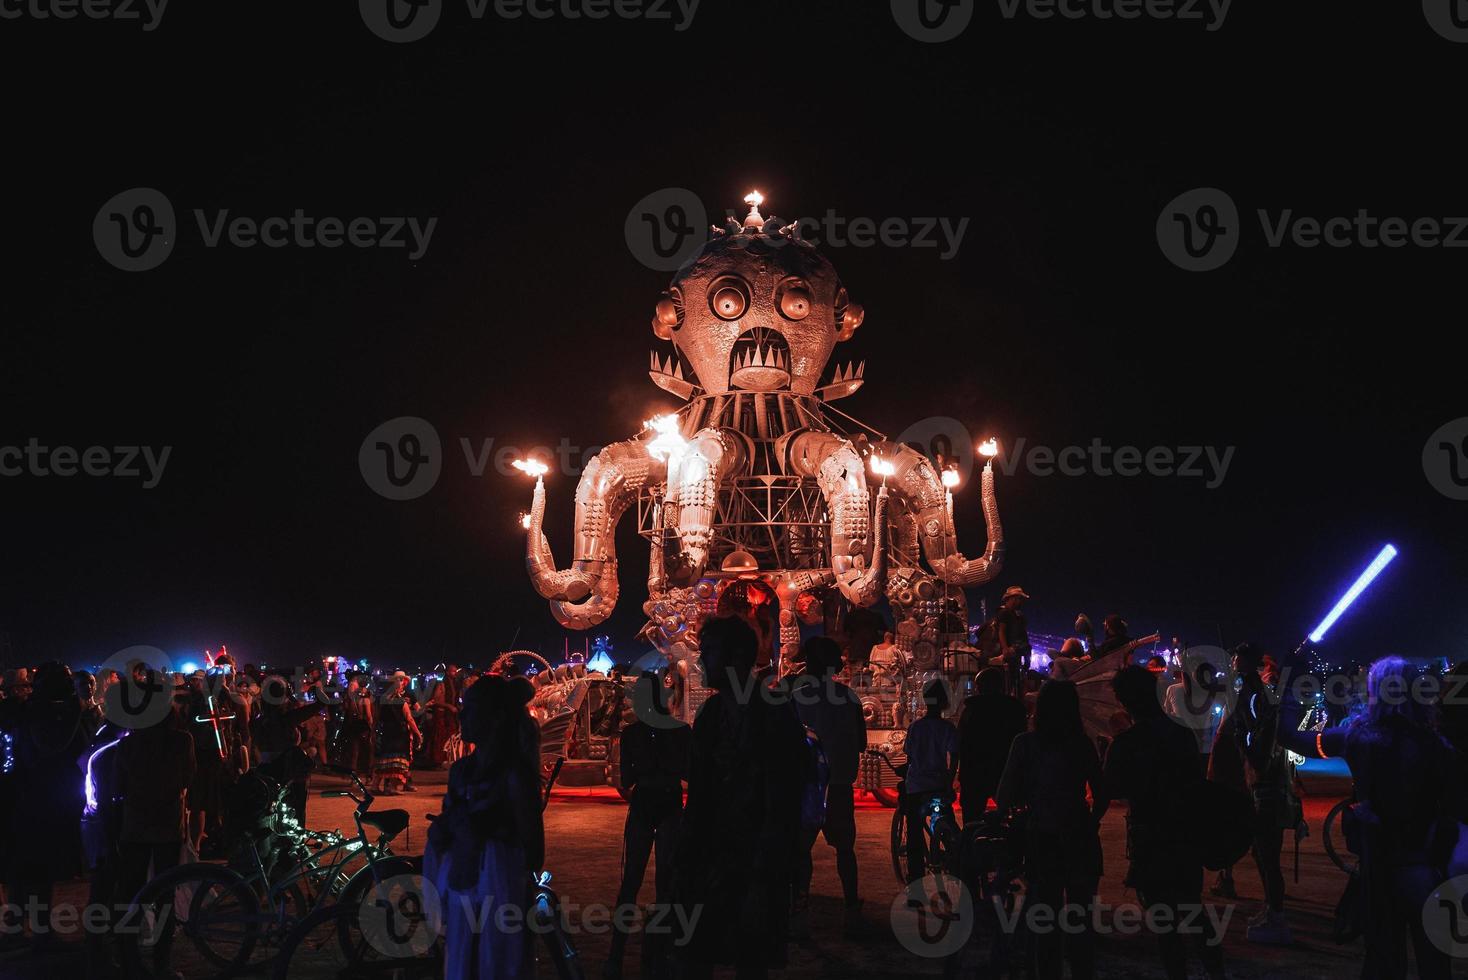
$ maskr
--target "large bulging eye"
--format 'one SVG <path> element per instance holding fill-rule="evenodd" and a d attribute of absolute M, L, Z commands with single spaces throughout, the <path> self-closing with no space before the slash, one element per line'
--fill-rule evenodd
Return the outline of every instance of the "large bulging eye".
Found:
<path fill-rule="evenodd" d="M 714 282 L 710 288 L 710 306 L 715 315 L 724 320 L 736 320 L 744 315 L 749 305 L 747 288 L 742 281 L 734 277 L 724 277 Z"/>
<path fill-rule="evenodd" d="M 796 283 L 787 286 L 782 289 L 779 299 L 779 306 L 781 313 L 785 318 L 796 321 L 801 320 L 808 316 L 812 308 L 812 298 L 809 290 L 804 284 Z"/>

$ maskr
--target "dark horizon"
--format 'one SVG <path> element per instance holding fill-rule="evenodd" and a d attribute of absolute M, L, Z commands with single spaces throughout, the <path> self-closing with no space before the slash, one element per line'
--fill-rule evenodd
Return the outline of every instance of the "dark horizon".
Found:
<path fill-rule="evenodd" d="M 0 627 L 8 663 L 62 659 L 80 667 L 138 643 L 176 654 L 227 644 L 240 662 L 297 663 L 331 653 L 389 665 L 487 658 L 511 645 L 558 652 L 562 634 L 525 579 L 518 513 L 529 506 L 529 480 L 472 470 L 460 446 L 596 445 L 630 437 L 653 411 L 677 404 L 648 380 L 649 318 L 670 274 L 642 266 L 623 240 L 628 211 L 659 189 L 688 187 L 715 219 L 757 187 L 777 216 L 969 220 L 958 249 L 849 245 L 825 249 L 867 320 L 832 360 L 866 361 L 865 388 L 834 406 L 889 434 L 946 415 L 1006 445 L 1234 448 L 1221 486 L 1196 478 L 1000 475 L 997 488 L 1010 552 L 1004 573 L 976 601 L 1022 584 L 1035 630 L 1066 635 L 1076 614 L 1123 613 L 1134 633 L 1292 650 L 1386 542 L 1401 555 L 1326 641 L 1345 659 L 1391 653 L 1468 659 L 1457 612 L 1468 581 L 1462 502 L 1438 493 L 1424 472 L 1424 443 L 1463 410 L 1461 359 L 1447 346 L 1461 256 L 1447 248 L 1269 245 L 1281 216 L 1449 218 L 1464 211 L 1446 99 L 1463 53 L 1428 28 L 1416 7 L 1373 14 L 1381 71 L 1341 71 L 1340 52 L 1358 52 L 1366 18 L 1237 9 L 1216 33 L 1182 23 L 1006 20 L 985 8 L 960 40 L 929 46 L 904 36 L 885 5 L 704 4 L 687 31 L 639 21 L 465 21 L 457 9 L 424 41 L 391 45 L 368 32 L 354 10 L 294 12 L 285 26 L 234 6 L 172 12 L 150 33 L 109 22 L 8 21 L 0 74 L 19 97 L 14 107 L 0 446 L 172 447 L 161 479 L 0 477 L 5 551 Z M 208 246 L 217 218 L 289 216 L 438 219 L 420 259 L 405 248 Z M 178 212 L 178 243 L 161 267 L 128 274 L 103 260 L 90 231 L 104 201 L 137 186 L 159 189 Z M 1217 271 L 1184 272 L 1160 251 L 1155 226 L 1168 202 L 1194 187 L 1220 187 L 1239 207 L 1239 252 Z M 370 430 L 401 415 L 428 419 L 443 442 L 442 476 L 420 499 L 388 501 L 363 482 L 357 452 Z M 622 602 L 604 630 L 630 660 L 647 566 L 627 517 L 620 531 Z M 575 479 L 552 473 L 546 523 L 558 558 L 568 558 Z M 984 547 L 974 479 L 955 504 L 960 546 L 971 555 Z"/>

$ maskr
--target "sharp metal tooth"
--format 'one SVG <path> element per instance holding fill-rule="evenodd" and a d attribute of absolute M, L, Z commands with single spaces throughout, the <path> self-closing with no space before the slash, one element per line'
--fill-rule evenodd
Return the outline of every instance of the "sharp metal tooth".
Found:
<path fill-rule="evenodd" d="M 858 377 L 864 377 L 864 370 L 865 362 L 863 361 L 858 365 L 856 373 Z"/>
<path fill-rule="evenodd" d="M 651 358 L 651 370 L 656 371 L 658 362 L 656 351 L 652 351 L 650 356 Z"/>
<path fill-rule="evenodd" d="M 833 381 L 836 382 L 840 382 L 846 380 L 842 368 L 838 363 Z"/>
<path fill-rule="evenodd" d="M 682 380 L 683 378 L 681 367 L 681 361 L 677 361 L 674 366 L 674 375 L 675 379 Z"/>
<path fill-rule="evenodd" d="M 754 349 L 752 356 L 752 364 L 755 366 L 763 367 L 764 363 L 762 359 L 760 348 L 757 345 Z"/>

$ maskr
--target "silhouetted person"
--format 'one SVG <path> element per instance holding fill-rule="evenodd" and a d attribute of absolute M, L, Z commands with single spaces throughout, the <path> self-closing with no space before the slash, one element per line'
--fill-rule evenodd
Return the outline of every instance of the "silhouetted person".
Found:
<path fill-rule="evenodd" d="M 940 678 L 929 683 L 922 693 L 928 712 L 909 727 L 905 743 L 907 766 L 905 777 L 905 796 L 902 802 L 907 823 L 908 882 L 923 879 L 927 869 L 927 845 L 923 828 L 926 812 L 934 798 L 940 799 L 945 809 L 952 806 L 954 781 L 959 763 L 958 734 L 953 724 L 943 717 L 950 704 L 946 683 Z"/>
<path fill-rule="evenodd" d="M 1267 944 L 1290 945 L 1293 936 L 1284 915 L 1285 882 L 1282 864 L 1284 833 L 1301 819 L 1300 805 L 1292 790 L 1293 774 L 1284 748 L 1279 741 L 1279 697 L 1261 674 L 1262 651 L 1251 644 L 1241 644 L 1232 653 L 1233 667 L 1241 682 L 1234 709 L 1220 727 L 1244 761 L 1248 787 L 1255 805 L 1256 819 L 1253 853 L 1264 889 L 1265 906 L 1249 923 L 1246 935 L 1250 941 Z"/>
<path fill-rule="evenodd" d="M 377 721 L 374 766 L 374 781 L 383 795 L 397 795 L 403 791 L 413 791 L 410 770 L 413 746 L 422 746 L 423 737 L 414 719 L 407 674 L 398 670 L 390 680 L 388 689 L 375 705 Z"/>
<path fill-rule="evenodd" d="M 660 675 L 647 671 L 638 678 L 633 698 L 637 719 L 621 731 L 621 784 L 631 794 L 624 829 L 623 872 L 617 899 L 618 910 L 635 905 L 650 856 L 656 847 L 655 900 L 660 907 L 672 901 L 674 851 L 682 825 L 683 781 L 687 778 L 692 734 L 691 728 L 667 713 L 667 695 Z M 614 927 L 610 954 L 603 973 L 610 978 L 620 976 L 628 934 Z M 651 951 L 644 947 L 645 961 Z"/>
<path fill-rule="evenodd" d="M 1163 711 L 1157 676 L 1144 667 L 1131 665 L 1116 672 L 1112 688 L 1133 724 L 1116 735 L 1108 750 L 1103 777 L 1107 799 L 1128 801 L 1127 841 L 1130 865 L 1124 884 L 1135 889 L 1144 907 L 1155 910 L 1158 923 L 1191 923 L 1199 956 L 1210 977 L 1223 977 L 1222 949 L 1208 916 L 1195 913 L 1202 908 L 1203 864 L 1187 806 L 1202 778 L 1198 770 L 1196 740 L 1189 730 L 1169 719 Z M 1158 930 L 1164 968 L 1170 980 L 1186 980 L 1187 953 L 1177 925 Z"/>
<path fill-rule="evenodd" d="M 1103 620 L 1103 638 L 1096 648 L 1093 654 L 1093 659 L 1099 659 L 1131 642 L 1128 630 L 1128 625 L 1119 614 L 1113 613 L 1107 615 Z"/>
<path fill-rule="evenodd" d="M 1092 907 L 1102 871 L 1102 852 L 1098 829 L 1108 805 L 1101 781 L 1101 764 L 1095 748 L 1083 727 L 1076 685 L 1067 681 L 1050 681 L 1041 688 L 1036 702 L 1035 731 L 1018 734 L 1014 741 L 997 795 L 998 811 L 1005 815 L 1014 807 L 1029 807 L 1026 829 L 1026 906 L 1048 909 L 1054 922 L 1066 906 L 1083 908 L 1084 914 L 1066 917 L 1082 923 L 1081 931 L 1068 937 L 1067 952 L 1074 980 L 1087 980 L 1094 975 Z M 1036 976 L 1043 980 L 1061 977 L 1061 930 L 1051 930 L 1035 934 L 1031 949 Z M 1095 802 L 1094 810 L 1087 800 L 1088 787 Z"/>
<path fill-rule="evenodd" d="M 300 751 L 302 739 L 300 725 L 308 718 L 321 712 L 324 706 L 312 701 L 297 703 L 292 693 L 288 679 L 279 675 L 270 675 L 263 678 L 261 693 L 258 700 L 259 712 L 251 726 L 251 738 L 258 752 L 260 764 L 264 766 Z M 307 798 L 307 775 L 293 764 L 288 768 L 292 774 L 287 802 L 298 821 L 304 823 Z"/>
<path fill-rule="evenodd" d="M 1300 753 L 1345 759 L 1353 776 L 1361 836 L 1360 881 L 1366 955 L 1360 976 L 1374 980 L 1392 980 L 1409 976 L 1407 950 L 1410 941 L 1415 960 L 1415 975 L 1426 980 L 1444 980 L 1451 975 L 1451 962 L 1438 943 L 1451 947 L 1456 937 L 1427 935 L 1424 915 L 1431 895 L 1446 878 L 1452 838 L 1438 833 L 1444 821 L 1466 821 L 1461 759 L 1429 726 L 1431 707 L 1411 688 L 1420 673 L 1399 657 L 1387 657 L 1372 664 L 1367 679 L 1367 710 L 1347 724 L 1318 733 L 1296 731 L 1293 725 L 1281 726 L 1289 747 Z M 1449 909 L 1451 930 L 1460 929 L 1459 909 Z"/>
<path fill-rule="evenodd" d="M 734 964 L 738 976 L 757 977 L 785 963 L 793 858 L 800 827 L 801 793 L 812 774 L 803 729 L 788 697 L 775 697 L 751 681 L 759 641 L 753 630 L 741 620 L 727 618 L 708 621 L 699 635 L 705 683 L 714 690 L 694 721 L 684 829 L 676 857 L 676 900 L 686 916 L 703 907 L 685 950 L 688 973 L 707 976 L 715 964 Z"/>
<path fill-rule="evenodd" d="M 1001 668 L 985 668 L 975 681 L 975 693 L 965 700 L 964 709 L 959 721 L 959 778 L 965 825 L 982 820 L 989 799 L 995 796 L 1014 738 L 1026 730 L 1027 718 L 1023 702 L 1005 692 L 1005 675 Z"/>
<path fill-rule="evenodd" d="M 813 870 L 811 851 L 819 832 L 835 851 L 844 904 L 844 929 L 849 936 L 861 928 L 857 862 L 855 852 L 856 832 L 854 790 L 861 755 L 867 743 L 865 722 L 860 700 L 851 689 L 834 678 L 842 666 L 842 650 L 836 642 L 822 635 L 806 640 L 802 648 L 806 672 L 794 682 L 793 695 L 800 721 L 819 738 L 829 769 L 829 776 L 823 827 L 804 830 L 796 858 L 793 927 L 798 938 L 808 932 L 808 899 Z"/>
<path fill-rule="evenodd" d="M 373 767 L 373 750 L 375 723 L 375 706 L 370 687 L 370 675 L 351 673 L 342 704 L 341 764 L 364 777 L 368 777 Z"/>
<path fill-rule="evenodd" d="M 1009 690 L 1013 693 L 1020 694 L 1022 678 L 1029 665 L 1031 647 L 1023 606 L 1030 596 L 1017 586 L 1010 586 L 1004 593 L 994 619 L 1000 653 L 1007 673 Z"/>
<path fill-rule="evenodd" d="M 131 732 L 113 751 L 113 785 L 122 802 L 118 852 L 118 881 L 120 894 L 130 899 L 149 879 L 179 864 L 181 846 L 187 835 L 186 794 L 195 774 L 196 760 L 193 737 L 184 729 L 176 706 L 151 726 Z"/>
<path fill-rule="evenodd" d="M 444 916 L 445 977 L 451 980 L 534 976 L 524 928 L 493 928 L 497 921 L 524 923 L 531 872 L 543 868 L 545 844 L 539 770 L 539 732 L 526 710 L 534 689 L 522 678 L 486 677 L 464 692 L 460 714 L 462 737 L 477 749 L 451 765 L 442 811 L 432 822 L 424 858 L 424 878 L 438 889 Z"/>
<path fill-rule="evenodd" d="M 54 882 L 69 879 L 82 870 L 80 821 L 84 802 L 83 773 L 78 763 L 92 740 L 68 668 L 52 661 L 36 669 L 31 696 L 22 701 L 7 701 L 0 728 L 10 735 L 13 767 L 9 782 L 13 795 L 9 825 L 0 846 L 9 902 L 22 907 L 37 946 L 50 946 L 59 942 L 51 923 Z"/>

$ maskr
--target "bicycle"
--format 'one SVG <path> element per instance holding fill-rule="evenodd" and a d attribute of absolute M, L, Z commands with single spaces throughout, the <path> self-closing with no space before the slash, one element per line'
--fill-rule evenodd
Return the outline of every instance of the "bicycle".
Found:
<path fill-rule="evenodd" d="M 380 974 L 403 978 L 441 976 L 444 969 L 439 917 L 432 913 L 419 877 L 416 891 L 409 882 L 399 889 L 380 889 L 372 895 L 373 905 L 346 901 L 315 911 L 290 931 L 274 964 L 272 980 L 295 980 L 307 976 L 362 976 Z M 576 947 L 562 929 L 559 898 L 550 885 L 552 873 L 541 869 L 530 874 L 527 911 L 534 928 L 544 939 L 546 950 L 560 980 L 585 980 Z M 365 955 L 352 958 L 350 948 L 339 939 L 348 932 L 366 937 L 363 919 L 369 909 L 383 909 L 383 919 L 369 926 L 378 940 L 374 950 L 382 955 L 380 962 L 369 962 Z M 541 808 L 544 812 L 564 760 L 559 758 L 550 772 L 542 793 Z"/>
<path fill-rule="evenodd" d="M 403 875 L 421 875 L 421 861 L 392 854 L 390 842 L 409 825 L 407 810 L 370 811 L 374 797 L 352 770 L 328 767 L 350 779 L 356 789 L 323 791 L 322 797 L 348 797 L 358 803 L 353 813 L 356 835 L 307 830 L 296 821 L 285 801 L 289 789 L 282 787 L 275 797 L 266 833 L 241 846 L 243 868 L 203 862 L 181 865 L 151 879 L 134 897 L 116 933 L 123 938 L 122 955 L 129 975 L 143 978 L 185 976 L 227 978 L 275 957 L 294 926 L 331 903 L 359 904 L 371 886 Z M 362 946 L 356 938 L 344 931 L 338 938 L 345 949 Z M 374 842 L 369 835 L 369 827 L 378 833 Z"/>
<path fill-rule="evenodd" d="M 987 954 L 980 952 L 989 977 L 1027 972 L 1030 941 L 1022 917 L 1017 912 L 1024 887 L 1023 868 L 1023 849 L 1018 843 L 1023 837 L 1022 814 L 1009 822 L 992 813 L 965 829 L 961 866 L 961 879 L 973 897 L 977 921 L 970 947 L 979 952 L 987 942 Z M 982 972 L 971 962 L 961 975 L 972 975 Z"/>
<path fill-rule="evenodd" d="M 907 765 L 895 766 L 885 752 L 868 748 L 867 753 L 882 760 L 898 778 L 897 794 L 898 804 L 894 811 L 890 835 L 892 866 L 899 883 L 905 887 L 910 882 L 932 873 L 941 884 L 944 876 L 958 878 L 961 835 L 952 810 L 953 793 L 935 793 L 924 803 L 924 818 L 921 826 L 926 839 L 925 854 L 926 866 L 913 875 L 908 863 L 908 831 L 905 806 Z"/>

